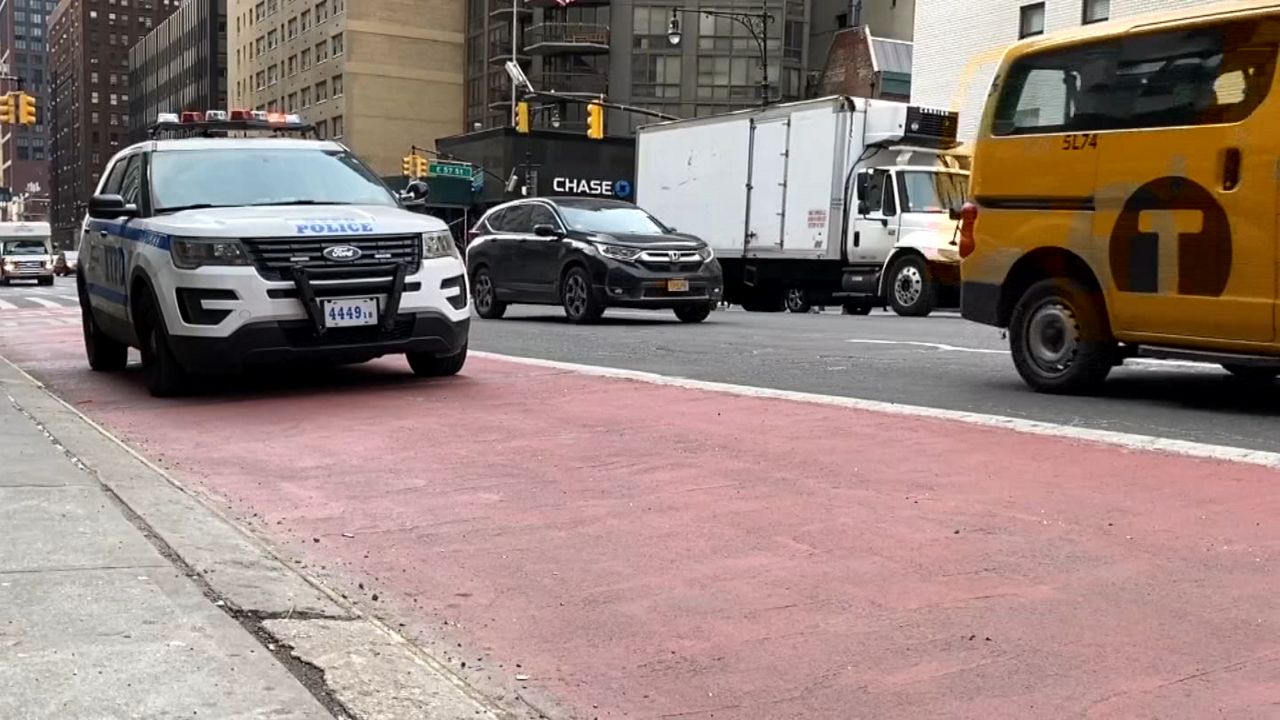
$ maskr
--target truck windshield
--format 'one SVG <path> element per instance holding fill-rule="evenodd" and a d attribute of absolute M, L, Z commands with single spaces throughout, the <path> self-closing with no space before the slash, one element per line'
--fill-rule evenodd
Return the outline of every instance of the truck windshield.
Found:
<path fill-rule="evenodd" d="M 12 240 L 3 242 L 3 255 L 42 255 L 47 254 L 46 246 L 43 241 L 35 240 Z"/>
<path fill-rule="evenodd" d="M 396 201 L 377 176 L 348 152 L 322 149 L 239 148 L 164 151 L 153 153 L 151 176 L 153 200 L 157 213 L 195 207 L 226 207 L 315 204 L 353 204 L 395 206 Z"/>
<path fill-rule="evenodd" d="M 666 234 L 666 228 L 646 212 L 636 207 L 605 206 L 589 207 L 562 205 L 560 209 L 567 224 L 574 230 L 589 232 L 648 234 Z"/>
<path fill-rule="evenodd" d="M 968 188 L 968 177 L 962 174 L 924 171 L 904 171 L 899 174 L 901 200 L 904 212 L 933 213 L 944 213 L 961 209 L 966 200 Z"/>

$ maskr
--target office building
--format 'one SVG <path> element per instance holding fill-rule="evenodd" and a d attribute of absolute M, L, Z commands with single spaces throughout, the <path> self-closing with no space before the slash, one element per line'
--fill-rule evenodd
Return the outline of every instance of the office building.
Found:
<path fill-rule="evenodd" d="M 8 69 L 8 73 L 22 79 L 21 88 L 37 99 L 38 123 L 32 126 L 0 126 L 0 185 L 11 189 L 14 194 L 28 193 L 30 200 L 26 206 L 37 215 L 47 213 L 49 136 L 46 118 L 48 98 L 48 82 L 46 28 L 47 15 L 55 5 L 54 0 L 0 0 L 0 65 Z M 0 83 L 0 93 L 18 89 L 18 83 L 7 80 Z"/>
<path fill-rule="evenodd" d="M 170 15 L 178 5 L 177 0 L 133 0 L 116 3 L 94 0 L 60 0 L 48 20 L 50 101 L 46 105 L 50 136 L 51 223 L 54 241 L 60 247 L 72 246 L 85 207 L 109 158 L 127 144 L 129 131 L 128 49 Z"/>
<path fill-rule="evenodd" d="M 460 0 L 230 0 L 228 23 L 231 104 L 236 108 L 299 113 L 305 121 L 313 123 L 322 136 L 341 140 L 382 175 L 399 175 L 402 158 L 412 145 L 432 147 L 436 138 L 457 133 L 463 126 L 464 3 Z"/>
<path fill-rule="evenodd" d="M 226 0 L 186 0 L 174 13 L 134 45 L 129 52 L 129 133 L 131 142 L 145 139 L 146 129 L 162 113 L 227 109 L 227 9 Z"/>
<path fill-rule="evenodd" d="M 915 16 L 915 55 L 911 98 L 913 102 L 954 110 L 960 113 L 960 138 L 970 141 L 976 133 L 984 103 L 997 67 L 1006 49 L 1021 38 L 1151 11 L 1191 7 L 1204 4 L 1201 0 L 1045 0 L 1041 2 L 1022 0 L 917 0 Z"/>
<path fill-rule="evenodd" d="M 610 102 L 646 108 L 678 117 L 706 116 L 761 103 L 761 48 L 746 26 L 730 18 L 704 16 L 696 10 L 712 9 L 757 16 L 767 4 L 770 15 L 766 44 L 771 100 L 782 101 L 805 97 L 807 83 L 810 0 L 772 0 L 741 2 L 722 0 L 689 0 L 676 6 L 644 0 L 576 0 L 564 7 L 556 0 L 529 0 L 512 6 L 511 0 L 467 0 L 467 129 L 496 127 L 511 124 L 511 88 L 503 65 L 511 59 L 519 62 L 535 88 L 585 98 L 605 94 Z M 585 106 L 576 102 L 545 103 L 536 108 L 534 123 L 537 127 L 576 129 L 585 127 Z M 605 131 L 612 135 L 630 134 L 638 124 L 652 121 L 631 113 L 610 110 Z M 678 45 L 668 38 L 674 8 L 680 32 Z"/>

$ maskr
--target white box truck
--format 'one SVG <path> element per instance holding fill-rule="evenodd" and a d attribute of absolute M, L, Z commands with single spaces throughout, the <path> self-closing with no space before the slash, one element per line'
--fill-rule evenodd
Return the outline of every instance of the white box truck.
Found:
<path fill-rule="evenodd" d="M 643 126 L 637 133 L 636 203 L 679 231 L 699 236 L 711 245 L 724 270 L 726 299 L 751 311 L 807 311 L 811 305 L 843 305 L 849 313 L 863 314 L 887 305 L 903 316 L 925 316 L 935 308 L 942 295 L 958 286 L 958 241 L 954 216 L 965 202 L 969 180 L 963 158 L 947 152 L 956 146 L 957 113 L 887 101 L 837 96 L 752 109 L 716 116 Z"/>

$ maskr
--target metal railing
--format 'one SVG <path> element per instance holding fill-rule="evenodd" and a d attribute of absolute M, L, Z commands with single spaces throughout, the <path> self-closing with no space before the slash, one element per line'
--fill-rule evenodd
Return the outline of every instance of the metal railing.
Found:
<path fill-rule="evenodd" d="M 608 82 L 608 76 L 601 73 L 579 72 L 543 72 L 535 82 L 538 88 L 548 92 L 571 94 L 602 95 L 607 94 Z"/>
<path fill-rule="evenodd" d="M 524 34 L 524 48 L 528 52 L 555 50 L 576 52 L 593 51 L 609 51 L 610 31 L 607 25 L 583 23 L 541 23 L 529 27 Z"/>

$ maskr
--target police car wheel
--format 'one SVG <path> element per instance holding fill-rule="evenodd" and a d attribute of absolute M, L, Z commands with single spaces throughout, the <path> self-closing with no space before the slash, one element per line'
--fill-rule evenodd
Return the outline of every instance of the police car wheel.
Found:
<path fill-rule="evenodd" d="M 448 356 L 439 356 L 427 353 L 407 353 L 407 359 L 410 367 L 416 376 L 423 377 L 443 377 L 455 375 L 462 369 L 465 364 L 467 355 L 467 348 L 465 344 L 458 353 Z"/>
<path fill-rule="evenodd" d="M 1098 294 L 1067 278 L 1051 278 L 1032 285 L 1015 305 L 1009 328 L 1010 347 L 1015 367 L 1028 386 L 1038 392 L 1060 394 L 1084 394 L 1095 390 L 1105 381 L 1116 361 L 1116 344 L 1110 335 L 1104 307 Z"/>
<path fill-rule="evenodd" d="M 139 329 L 144 380 L 147 389 L 154 397 L 172 397 L 184 392 L 188 384 L 187 374 L 171 351 L 163 322 L 153 298 L 148 297 L 138 314 L 141 321 Z"/>
<path fill-rule="evenodd" d="M 675 308 L 674 313 L 679 320 L 684 323 L 699 323 L 707 319 L 715 307 L 715 303 L 700 303 L 702 304 L 685 305 Z"/>
<path fill-rule="evenodd" d="M 91 369 L 96 372 L 110 372 L 123 370 L 127 366 L 128 346 L 105 335 L 94 319 L 92 312 L 83 298 L 81 299 L 82 327 L 87 358 Z"/>

